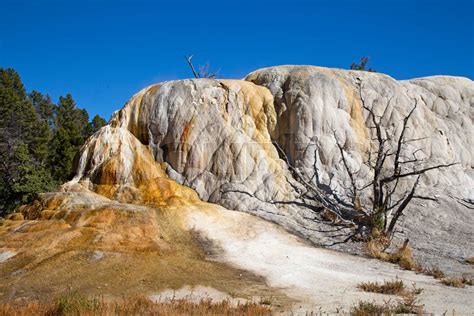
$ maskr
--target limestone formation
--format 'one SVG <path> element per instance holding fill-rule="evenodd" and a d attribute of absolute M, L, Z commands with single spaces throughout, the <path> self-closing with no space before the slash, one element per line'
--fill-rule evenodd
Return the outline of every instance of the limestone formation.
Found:
<path fill-rule="evenodd" d="M 383 117 L 384 134 L 391 136 L 390 147 L 401 132 L 401 121 L 417 103 L 407 131 L 407 139 L 414 140 L 404 147 L 403 155 L 410 158 L 414 153 L 425 165 L 458 162 L 454 167 L 426 172 L 419 189 L 421 193 L 438 197 L 440 205 L 430 201 L 414 202 L 407 211 L 401 228 L 421 255 L 436 262 L 436 257 L 464 258 L 474 253 L 470 232 L 473 225 L 472 209 L 468 204 L 474 197 L 474 126 L 474 82 L 466 78 L 441 76 L 399 81 L 383 74 L 305 66 L 280 66 L 255 71 L 242 80 L 222 80 L 200 79 L 171 81 L 149 86 L 133 96 L 125 106 L 114 114 L 109 124 L 92 136 L 82 148 L 75 178 L 62 187 L 62 191 L 97 195 L 120 202 L 156 207 L 181 206 L 202 200 L 219 204 L 228 209 L 251 213 L 277 223 L 287 229 L 316 243 L 329 244 L 334 238 L 318 231 L 323 227 L 313 220 L 314 214 L 306 208 L 287 202 L 295 200 L 295 181 L 279 148 L 285 152 L 291 166 L 309 174 L 314 171 L 314 163 L 319 168 L 322 182 L 343 195 L 348 180 L 336 142 L 341 143 L 351 169 L 358 170 L 356 181 L 361 184 L 371 178 L 371 170 L 363 164 L 374 137 L 365 105 Z M 309 145 L 317 145 L 317 155 L 311 150 L 307 150 Z M 52 216 L 47 208 L 42 216 Z M 436 233 L 436 243 L 430 238 Z M 363 198 L 370 199 L 370 191 Z"/>
<path fill-rule="evenodd" d="M 140 172 L 139 179 L 153 179 L 159 175 L 145 150 L 151 152 L 158 163 L 163 163 L 169 177 L 196 190 L 201 199 L 220 204 L 230 209 L 256 213 L 268 219 L 283 211 L 248 196 L 254 195 L 264 202 L 272 198 L 283 200 L 292 198 L 291 188 L 286 181 L 290 176 L 284 161 L 280 159 L 270 136 L 276 125 L 276 114 L 274 110 L 273 97 L 267 89 L 245 81 L 199 79 L 168 82 L 146 88 L 134 96 L 123 109 L 113 115 L 110 124 L 95 135 L 85 144 L 80 160 L 78 173 L 72 183 L 78 182 L 96 192 L 103 191 L 102 186 L 112 184 L 120 186 L 119 193 L 132 190 L 137 187 L 134 173 Z M 138 158 L 141 162 L 139 171 L 135 171 L 134 163 Z M 286 221 L 291 221 L 293 217 L 289 216 Z"/>
<path fill-rule="evenodd" d="M 6 281 L 0 285 L 0 302 L 20 295 L 15 288 L 28 289 L 24 296 L 46 295 L 43 275 L 48 276 L 47 287 L 53 294 L 60 285 L 78 282 L 75 287 L 99 294 L 104 292 L 95 286 L 98 279 L 111 283 L 109 294 L 120 295 L 129 289 L 134 294 L 192 285 L 211 286 L 228 293 L 237 289 L 241 295 L 268 293 L 268 280 L 273 287 L 284 288 L 292 299 L 305 300 L 321 292 L 313 284 L 333 285 L 335 272 L 341 278 L 327 292 L 332 309 L 334 304 L 333 289 L 345 294 L 348 283 L 353 290 L 344 303 L 361 296 L 353 287 L 362 277 L 370 277 L 375 269 L 389 269 L 382 264 L 312 248 L 301 239 L 287 234 L 281 228 L 243 212 L 262 217 L 315 244 L 328 244 L 336 239 L 326 232 L 328 225 L 315 221 L 313 211 L 294 203 L 301 185 L 290 171 L 295 168 L 311 177 L 316 164 L 323 184 L 343 195 L 350 179 L 341 161 L 340 144 L 358 184 L 363 184 L 371 178 L 373 171 L 363 163 L 374 144 L 374 133 L 366 106 L 382 118 L 383 133 L 392 149 L 401 130 L 401 121 L 416 106 L 406 131 L 409 141 L 402 151 L 403 157 L 416 157 L 424 165 L 459 163 L 451 167 L 423 174 L 419 188 L 420 194 L 437 197 L 438 201 L 414 201 L 406 211 L 398 237 L 409 237 L 417 258 L 453 271 L 474 272 L 461 261 L 474 254 L 472 203 L 474 199 L 474 82 L 466 78 L 440 76 L 400 81 L 383 74 L 305 66 L 282 66 L 256 70 L 241 80 L 190 79 L 165 82 L 147 87 L 132 97 L 122 109 L 114 113 L 109 124 L 94 134 L 82 147 L 74 179 L 63 185 L 58 192 L 46 193 L 0 222 L 0 276 Z M 448 296 L 444 303 L 453 308 L 464 305 L 472 291 L 446 293 L 431 281 L 406 273 L 405 279 L 425 283 L 430 292 L 426 300 L 435 311 L 443 311 L 438 300 Z M 279 291 L 271 291 L 282 303 L 294 302 Z M 337 246 L 344 250 L 354 250 L 351 243 Z M 361 265 L 357 270 L 346 268 L 356 262 Z M 408 179 L 400 184 L 407 189 L 412 180 Z M 371 193 L 369 189 L 361 199 L 370 200 Z M 145 286 L 144 274 L 153 281 Z M 379 278 L 389 274 L 380 270 Z M 208 255 L 219 261 L 209 261 Z"/>
<path fill-rule="evenodd" d="M 415 154 L 418 159 L 425 160 L 423 166 L 456 162 L 460 164 L 448 168 L 430 171 L 422 177 L 419 193 L 438 198 L 439 204 L 425 201 L 412 203 L 403 222 L 402 230 L 422 252 L 430 257 L 454 257 L 458 259 L 474 250 L 470 232 L 474 224 L 471 207 L 462 201 L 474 201 L 474 82 L 466 78 L 439 76 L 402 81 L 397 81 L 387 75 L 360 71 L 352 71 L 306 66 L 283 66 L 258 70 L 248 75 L 245 80 L 267 87 L 274 95 L 277 124 L 271 136 L 286 152 L 291 159 L 291 164 L 311 173 L 315 156 L 312 151 L 305 150 L 309 144 L 316 143 L 319 149 L 317 165 L 326 184 L 333 177 L 332 185 L 342 190 L 348 186 L 348 178 L 340 159 L 335 137 L 343 146 L 352 170 L 360 170 L 357 181 L 364 184 L 371 176 L 371 171 L 362 164 L 366 150 L 375 137 L 367 111 L 363 109 L 362 101 L 377 114 L 384 117 L 383 123 L 384 131 L 391 139 L 388 145 L 393 148 L 401 129 L 402 121 L 417 102 L 416 110 L 408 123 L 406 138 L 414 141 L 407 144 L 402 154 L 410 159 Z"/>
<path fill-rule="evenodd" d="M 447 170 L 440 170 L 427 173 L 423 180 L 428 187 L 449 187 L 452 194 L 466 198 L 474 196 L 474 181 L 472 176 L 474 163 L 474 129 L 473 125 L 474 107 L 474 84 L 470 79 L 444 76 L 431 77 L 406 81 L 397 81 L 387 75 L 360 71 L 349 71 L 316 67 L 284 66 L 258 70 L 248 75 L 245 79 L 269 88 L 274 96 L 277 115 L 277 124 L 272 136 L 285 150 L 290 157 L 293 164 L 305 168 L 312 168 L 314 160 L 314 152 L 305 150 L 307 145 L 315 141 L 319 146 L 319 167 L 324 171 L 327 179 L 331 176 L 342 178 L 345 172 L 340 163 L 340 157 L 333 131 L 346 152 L 355 170 L 359 169 L 367 147 L 374 136 L 371 132 L 367 111 L 363 109 L 361 98 L 377 114 L 381 116 L 385 110 L 383 123 L 386 135 L 392 135 L 389 146 L 394 147 L 402 126 L 402 121 L 417 101 L 417 107 L 409 123 L 406 138 L 413 141 L 405 149 L 404 155 L 411 158 L 413 152 L 417 150 L 417 158 L 426 160 L 428 164 L 460 162 L 460 164 Z"/>
<path fill-rule="evenodd" d="M 407 211 L 404 227 L 421 248 L 428 247 L 430 240 L 417 232 L 449 231 L 454 224 L 457 232 L 438 239 L 439 249 L 448 249 L 450 244 L 460 243 L 457 253 L 459 257 L 467 251 L 473 251 L 468 235 L 473 222 L 470 209 L 461 203 L 474 198 L 474 126 L 474 82 L 465 78 L 439 76 L 403 81 L 398 81 L 384 74 L 306 66 L 281 66 L 254 71 L 243 80 L 222 80 L 196 79 L 165 82 L 147 87 L 131 98 L 124 108 L 114 114 L 110 123 L 90 139 L 83 148 L 76 177 L 67 187 L 78 185 L 120 201 L 139 204 L 159 204 L 173 196 L 173 180 L 195 190 L 200 199 L 219 204 L 229 209 L 257 214 L 317 243 L 329 243 L 332 239 L 314 230 L 321 227 L 311 219 L 313 214 L 307 209 L 274 201 L 291 201 L 295 199 L 294 182 L 285 160 L 281 159 L 277 147 L 284 150 L 292 166 L 309 174 L 314 171 L 314 163 L 319 168 L 321 181 L 343 195 L 348 180 L 336 142 L 341 144 L 352 170 L 357 170 L 357 182 L 361 185 L 370 179 L 372 170 L 363 164 L 374 137 L 366 107 L 372 108 L 377 115 L 383 116 L 384 133 L 391 139 L 388 145 L 393 147 L 400 132 L 403 118 L 417 105 L 406 132 L 406 138 L 413 141 L 403 148 L 404 157 L 417 157 L 424 165 L 460 163 L 447 169 L 434 170 L 423 175 L 419 192 L 438 198 L 440 205 L 433 202 L 414 202 Z M 408 188 L 412 179 L 407 179 L 400 186 Z M 317 144 L 317 155 L 308 147 Z M 364 198 L 371 199 L 369 189 Z M 164 186 L 171 188 L 164 192 Z"/>

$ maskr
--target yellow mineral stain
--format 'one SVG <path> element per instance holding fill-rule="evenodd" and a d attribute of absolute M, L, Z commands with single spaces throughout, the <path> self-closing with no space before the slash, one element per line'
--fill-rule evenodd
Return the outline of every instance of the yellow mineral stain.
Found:
<path fill-rule="evenodd" d="M 361 153 L 365 152 L 369 143 L 369 137 L 364 118 L 363 113 L 362 103 L 359 95 L 357 91 L 351 86 L 344 82 L 341 82 L 343 86 L 346 98 L 350 105 L 351 106 L 350 111 L 351 120 L 350 122 L 353 129 L 356 135 L 358 148 Z"/>

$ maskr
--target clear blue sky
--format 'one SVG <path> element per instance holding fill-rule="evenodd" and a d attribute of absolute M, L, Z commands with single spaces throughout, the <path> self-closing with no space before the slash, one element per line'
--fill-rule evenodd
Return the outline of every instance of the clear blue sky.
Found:
<path fill-rule="evenodd" d="M 183 55 L 193 53 L 197 64 L 209 62 L 224 78 L 240 78 L 252 70 L 267 66 L 285 64 L 306 64 L 345 68 L 363 56 L 370 56 L 373 68 L 399 79 L 441 74 L 464 76 L 474 79 L 474 0 L 450 1 L 429 0 L 375 1 L 309 1 L 229 1 L 120 1 L 82 1 L 0 0 L 0 67 L 13 67 L 19 72 L 28 90 L 35 89 L 52 96 L 54 100 L 67 93 L 72 93 L 79 107 L 85 107 L 92 115 L 98 113 L 108 119 L 112 111 L 120 108 L 132 94 L 149 84 L 160 81 L 190 77 Z"/>

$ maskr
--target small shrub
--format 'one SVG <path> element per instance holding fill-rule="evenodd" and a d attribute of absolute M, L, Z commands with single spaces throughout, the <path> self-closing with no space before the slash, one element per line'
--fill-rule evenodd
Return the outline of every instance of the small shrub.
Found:
<path fill-rule="evenodd" d="M 354 316 L 378 315 L 383 315 L 390 314 L 390 310 L 387 306 L 387 304 L 380 304 L 375 302 L 359 301 L 357 305 L 352 308 L 350 314 Z"/>
<path fill-rule="evenodd" d="M 448 286 L 463 288 L 467 285 L 471 286 L 473 285 L 473 281 L 472 279 L 468 279 L 464 277 L 449 277 L 441 280 L 442 283 Z"/>
<path fill-rule="evenodd" d="M 382 303 L 370 302 L 364 301 L 360 301 L 351 309 L 350 314 L 354 316 L 381 315 L 406 314 L 425 314 L 423 306 L 416 303 L 416 301 L 407 300 L 404 300 L 393 303 L 388 302 Z"/>
<path fill-rule="evenodd" d="M 425 268 L 423 272 L 428 275 L 431 276 L 432 276 L 436 279 L 442 279 L 445 277 L 445 273 L 442 270 L 435 266 L 430 267 L 432 268 Z"/>
<path fill-rule="evenodd" d="M 380 260 L 396 264 L 402 268 L 408 270 L 414 270 L 420 272 L 424 269 L 414 260 L 412 250 L 407 241 L 400 247 L 398 248 L 396 252 L 390 253 L 385 252 L 386 242 L 384 239 L 376 238 L 372 238 L 367 242 L 366 247 L 366 251 L 369 256 Z"/>
<path fill-rule="evenodd" d="M 383 285 L 378 283 L 379 282 L 366 282 L 358 284 L 358 288 L 364 291 L 369 292 L 384 294 L 395 295 L 400 294 L 405 290 L 405 286 L 402 280 L 398 280 L 388 281 L 384 281 Z"/>
<path fill-rule="evenodd" d="M 412 284 L 412 290 L 407 294 L 418 295 L 422 293 L 424 289 L 422 288 L 417 288 L 415 283 Z M 406 291 L 405 293 L 407 293 Z M 404 296 L 406 296 L 405 294 Z"/>
<path fill-rule="evenodd" d="M 366 244 L 366 251 L 369 256 L 383 261 L 388 261 L 389 257 L 388 253 L 384 252 L 385 248 L 385 242 L 383 239 L 379 238 L 371 238 Z"/>
<path fill-rule="evenodd" d="M 414 270 L 418 269 L 418 265 L 415 261 L 413 257 L 413 255 L 411 247 L 407 245 L 405 245 L 401 247 L 395 253 L 391 254 L 389 258 L 389 262 L 397 264 L 402 268 L 408 270 Z"/>
<path fill-rule="evenodd" d="M 351 309 L 351 315 L 381 315 L 404 314 L 423 314 L 424 312 L 423 305 L 420 305 L 416 296 L 422 293 L 423 289 L 419 288 L 418 289 L 414 283 L 411 290 L 406 289 L 402 281 L 398 279 L 394 281 L 386 281 L 382 284 L 369 282 L 360 284 L 357 286 L 365 291 L 384 294 L 395 294 L 400 296 L 401 298 L 394 303 L 387 301 L 383 304 L 381 304 L 374 302 L 369 302 L 359 301 L 357 305 Z"/>
<path fill-rule="evenodd" d="M 402 301 L 397 303 L 392 306 L 391 311 L 390 309 L 391 314 L 425 314 L 424 310 L 423 305 L 418 305 L 417 300 L 413 301 L 409 300 L 404 300 Z"/>

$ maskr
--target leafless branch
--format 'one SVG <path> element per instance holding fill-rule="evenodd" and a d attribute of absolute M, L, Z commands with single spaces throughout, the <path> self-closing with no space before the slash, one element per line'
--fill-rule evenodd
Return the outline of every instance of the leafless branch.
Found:
<path fill-rule="evenodd" d="M 192 62 L 193 55 L 188 55 L 190 56 L 184 56 L 189 66 L 190 67 L 195 78 L 200 78 L 199 74 L 196 71 L 194 66 Z"/>

